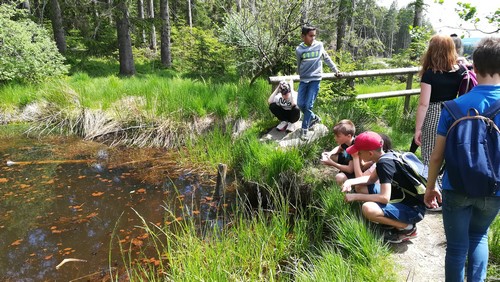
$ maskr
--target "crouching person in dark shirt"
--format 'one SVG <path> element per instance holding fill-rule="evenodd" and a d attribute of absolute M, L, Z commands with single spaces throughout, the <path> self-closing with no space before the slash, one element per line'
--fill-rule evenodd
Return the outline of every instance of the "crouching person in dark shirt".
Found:
<path fill-rule="evenodd" d="M 378 133 L 367 131 L 357 136 L 353 145 L 346 149 L 349 154 L 358 153 L 359 158 L 367 162 L 372 161 L 376 163 L 376 169 L 368 176 L 363 176 L 345 181 L 342 187 L 342 192 L 350 192 L 353 185 L 366 185 L 370 186 L 379 180 L 380 184 L 380 191 L 371 190 L 370 194 L 346 193 L 345 198 L 347 202 L 359 201 L 364 202 L 362 206 L 362 215 L 371 221 L 388 227 L 393 229 L 386 233 L 384 238 L 386 242 L 393 243 L 400 243 L 411 239 L 417 237 L 417 230 L 416 223 L 422 220 L 425 214 L 425 205 L 414 185 L 408 178 L 407 174 L 395 158 L 393 152 L 383 152 L 383 141 L 381 137 Z"/>

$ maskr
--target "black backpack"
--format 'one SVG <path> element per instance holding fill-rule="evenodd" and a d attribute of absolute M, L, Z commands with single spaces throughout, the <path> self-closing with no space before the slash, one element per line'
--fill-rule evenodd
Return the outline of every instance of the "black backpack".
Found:
<path fill-rule="evenodd" d="M 404 172 L 406 176 L 409 181 L 414 186 L 411 188 L 398 186 L 405 193 L 417 199 L 423 203 L 423 199 L 425 192 L 427 184 L 427 175 L 425 175 L 424 165 L 413 152 L 401 152 L 389 151 L 389 152 L 381 156 L 381 158 L 390 159 L 394 160 L 399 169 Z"/>

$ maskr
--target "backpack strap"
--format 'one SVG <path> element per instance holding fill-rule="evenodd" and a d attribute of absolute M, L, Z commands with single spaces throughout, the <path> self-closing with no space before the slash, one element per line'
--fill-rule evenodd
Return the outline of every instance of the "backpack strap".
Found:
<path fill-rule="evenodd" d="M 444 108 L 448 109 L 447 110 L 451 115 L 454 119 L 454 120 L 458 120 L 460 118 L 464 116 L 464 115 L 458 106 L 458 104 L 453 100 L 448 100 L 450 101 L 446 101 L 442 104 Z"/>
<path fill-rule="evenodd" d="M 415 186 L 416 185 L 420 185 L 420 183 L 418 179 L 414 176 L 408 170 L 405 166 L 404 162 L 400 153 L 393 151 L 388 151 L 390 152 L 386 153 L 379 158 L 382 159 L 389 159 L 394 160 L 394 161 L 402 172 L 407 176 L 407 178 L 414 186 L 413 188 L 417 190 L 417 192 L 416 193 L 407 188 L 398 185 L 398 187 L 406 193 L 418 200 L 420 201 L 418 190 Z"/>
<path fill-rule="evenodd" d="M 488 109 L 484 111 L 483 116 L 488 117 L 488 118 L 493 120 L 493 119 L 500 111 L 500 100 L 496 100 Z"/>

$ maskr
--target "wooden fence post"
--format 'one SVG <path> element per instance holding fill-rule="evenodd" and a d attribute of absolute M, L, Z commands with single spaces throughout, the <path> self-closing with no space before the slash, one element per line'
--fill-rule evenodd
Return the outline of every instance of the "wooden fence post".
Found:
<path fill-rule="evenodd" d="M 408 115 L 410 111 L 409 106 L 410 108 L 410 101 L 411 97 L 410 96 L 406 96 L 405 98 L 404 107 L 404 114 L 407 115 Z M 408 90 L 412 89 L 413 73 L 409 73 L 407 78 L 406 85 L 406 89 Z"/>
<path fill-rule="evenodd" d="M 215 189 L 214 193 L 214 197 L 218 198 L 222 197 L 221 196 L 225 191 L 226 183 L 227 165 L 225 164 L 219 163 L 217 173 L 217 180 Z"/>

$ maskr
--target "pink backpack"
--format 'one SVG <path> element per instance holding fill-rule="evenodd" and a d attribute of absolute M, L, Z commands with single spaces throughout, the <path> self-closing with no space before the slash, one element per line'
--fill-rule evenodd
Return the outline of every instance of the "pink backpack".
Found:
<path fill-rule="evenodd" d="M 476 76 L 473 70 L 469 70 L 467 66 L 461 64 L 460 66 L 460 70 L 462 73 L 462 79 L 459 86 L 458 92 L 458 96 L 460 96 L 469 92 L 472 88 L 478 84 Z"/>

